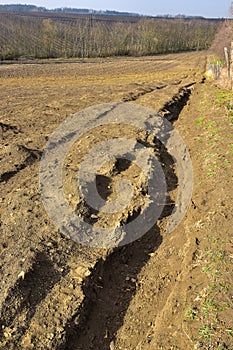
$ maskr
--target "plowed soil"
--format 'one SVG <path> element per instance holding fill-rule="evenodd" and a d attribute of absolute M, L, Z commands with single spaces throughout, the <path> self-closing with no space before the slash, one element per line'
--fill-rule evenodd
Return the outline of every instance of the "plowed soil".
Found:
<path fill-rule="evenodd" d="M 233 349 L 233 296 L 232 179 L 233 143 L 232 139 L 233 115 L 233 104 L 231 92 L 223 90 L 204 79 L 207 52 L 139 58 L 119 58 L 68 63 L 6 64 L 0 66 L 0 135 L 1 139 L 0 158 L 0 233 L 0 272 L 1 276 L 0 309 L 0 348 L 6 350 L 24 349 L 53 350 L 112 350 Z M 192 159 L 195 179 L 192 201 L 183 222 L 170 234 L 166 233 L 166 225 L 174 203 L 174 192 L 179 185 L 168 155 L 161 156 L 161 161 L 167 169 L 168 193 L 171 203 L 166 205 L 164 212 L 154 227 L 140 239 L 123 247 L 110 250 L 85 248 L 64 236 L 49 218 L 42 203 L 39 187 L 39 169 L 41 156 L 51 133 L 70 115 L 90 106 L 110 102 L 125 102 L 130 101 L 158 111 L 173 124 L 186 143 Z M 69 168 L 74 165 L 68 156 L 65 165 L 67 195 L 71 193 L 71 202 L 86 221 L 93 219 L 93 213 L 76 199 Z M 104 168 L 98 182 L 104 198 L 112 184 L 111 173 Z M 118 173 L 133 178 L 138 169 L 123 168 L 118 164 Z M 82 152 L 90 148 L 90 141 L 83 141 L 80 147 Z M 125 212 L 124 221 L 132 219 L 130 212 Z M 111 136 L 111 129 L 105 129 L 104 134 Z M 135 186 L 142 184 L 135 179 Z M 106 184 L 106 173 L 110 180 Z"/>

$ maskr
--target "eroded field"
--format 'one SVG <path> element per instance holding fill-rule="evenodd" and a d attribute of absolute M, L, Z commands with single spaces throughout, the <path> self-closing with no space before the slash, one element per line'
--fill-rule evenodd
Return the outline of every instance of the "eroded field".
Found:
<path fill-rule="evenodd" d="M 0 66 L 0 91 L 1 96 L 0 129 L 2 142 L 0 151 L 1 223 L 1 297 L 0 302 L 1 316 L 0 343 L 2 349 L 67 349 L 78 350 L 99 349 L 103 350 L 138 349 L 231 349 L 233 345 L 232 334 L 232 230 L 231 223 L 232 189 L 229 184 L 232 180 L 232 140 L 229 130 L 232 126 L 231 111 L 226 109 L 227 97 L 220 99 L 219 90 L 209 83 L 203 84 L 206 53 L 192 53 L 140 58 L 97 60 L 73 63 L 61 63 L 6 65 Z M 195 180 L 192 204 L 182 224 L 170 234 L 166 234 L 166 225 L 171 209 L 168 205 L 163 216 L 143 238 L 131 244 L 116 250 L 87 249 L 68 239 L 52 224 L 41 202 L 38 180 L 40 158 L 50 135 L 68 116 L 87 107 L 108 102 L 125 102 L 129 101 L 159 111 L 176 125 L 191 153 L 194 168 Z M 72 179 L 67 176 L 66 193 L 74 194 Z M 168 175 L 171 187 L 171 197 L 176 185 L 174 176 Z M 88 140 L 79 145 L 83 152 L 91 146 Z M 79 212 L 89 220 L 92 215 L 82 207 Z M 129 168 L 125 175 L 133 178 L 136 170 Z M 65 172 L 73 163 L 68 159 Z M 126 211 L 124 220 L 130 219 L 130 213 Z M 111 136 L 112 130 L 105 129 L 105 134 Z M 166 165 L 170 158 L 160 160 Z M 135 179 L 135 187 L 142 184 Z M 111 175 L 105 171 L 102 176 Z"/>

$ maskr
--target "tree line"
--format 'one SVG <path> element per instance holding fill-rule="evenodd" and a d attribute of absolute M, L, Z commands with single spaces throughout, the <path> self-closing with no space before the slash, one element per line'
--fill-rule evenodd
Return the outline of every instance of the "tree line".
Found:
<path fill-rule="evenodd" d="M 184 51 L 208 49 L 219 27 L 220 21 L 215 20 L 195 19 L 187 19 L 181 18 L 177 19 L 139 18 L 131 22 L 116 16 L 106 20 L 104 16 L 102 20 L 94 16 L 83 16 L 79 15 L 70 17 L 66 16 L 46 18 L 27 14 L 20 15 L 15 13 L 0 13 L 0 60 L 15 59 L 19 59 L 20 57 L 37 58 L 85 58 L 104 57 L 126 55 L 137 56 L 179 52 Z"/>
<path fill-rule="evenodd" d="M 96 10 L 85 8 L 74 8 L 64 7 L 52 9 L 48 9 L 45 7 L 39 7 L 34 5 L 20 4 L 9 4 L 1 5 L 0 3 L 0 11 L 4 11 L 25 12 L 40 12 L 61 13 L 65 13 L 86 14 L 99 14 L 123 16 L 138 16 L 140 15 L 136 13 L 107 10 Z"/>

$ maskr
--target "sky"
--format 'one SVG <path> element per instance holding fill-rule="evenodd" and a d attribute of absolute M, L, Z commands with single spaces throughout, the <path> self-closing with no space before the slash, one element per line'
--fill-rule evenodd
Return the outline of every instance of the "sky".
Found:
<path fill-rule="evenodd" d="M 0 4 L 16 4 L 14 3 L 31 4 L 49 8 L 66 7 L 85 8 L 101 10 L 114 10 L 132 12 L 149 15 L 163 15 L 168 14 L 175 15 L 179 14 L 192 15 L 197 15 L 216 18 L 229 17 L 229 11 L 231 0 L 109 0 L 53 0 L 49 1 L 43 0 L 28 0 L 22 1 L 18 0 L 0 1 Z"/>

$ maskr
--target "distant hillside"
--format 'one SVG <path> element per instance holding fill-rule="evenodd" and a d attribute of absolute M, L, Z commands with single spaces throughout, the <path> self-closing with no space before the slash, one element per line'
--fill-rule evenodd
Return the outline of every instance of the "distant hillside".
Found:
<path fill-rule="evenodd" d="M 108 10 L 104 11 L 100 11 L 89 9 L 68 8 L 66 7 L 52 9 L 50 10 L 44 7 L 38 7 L 34 5 L 12 4 L 6 5 L 8 4 L 4 5 L 0 5 L 0 11 L 5 11 L 26 12 L 49 12 L 58 13 L 89 14 L 94 14 L 101 15 L 101 14 L 105 15 L 128 16 L 139 16 L 139 14 L 126 12 L 112 11 Z"/>
<path fill-rule="evenodd" d="M 137 17 L 141 17 L 144 15 L 142 15 L 135 13 L 127 12 L 123 12 L 111 10 L 97 10 L 82 8 L 71 8 L 65 7 L 52 9 L 48 9 L 45 7 L 39 7 L 34 5 L 14 4 L 7 4 L 5 5 L 0 5 L 0 11 L 4 11 L 25 12 L 41 12 L 50 13 L 73 14 L 84 14 L 88 15 L 92 14 L 97 15 L 123 16 Z M 178 14 L 174 16 L 167 14 L 168 15 L 164 15 L 150 16 L 150 17 L 165 18 L 174 18 L 193 19 L 191 18 L 198 19 L 204 19 L 204 17 L 200 16 L 189 16 L 182 14 Z M 149 17 L 149 16 L 143 16 L 145 17 Z"/>
<path fill-rule="evenodd" d="M 215 38 L 210 48 L 209 53 L 215 56 L 217 56 L 218 59 L 225 60 L 225 57 L 223 48 L 226 47 L 230 48 L 233 37 L 233 22 L 232 20 L 228 20 L 223 22 L 220 29 L 215 37 Z"/>

